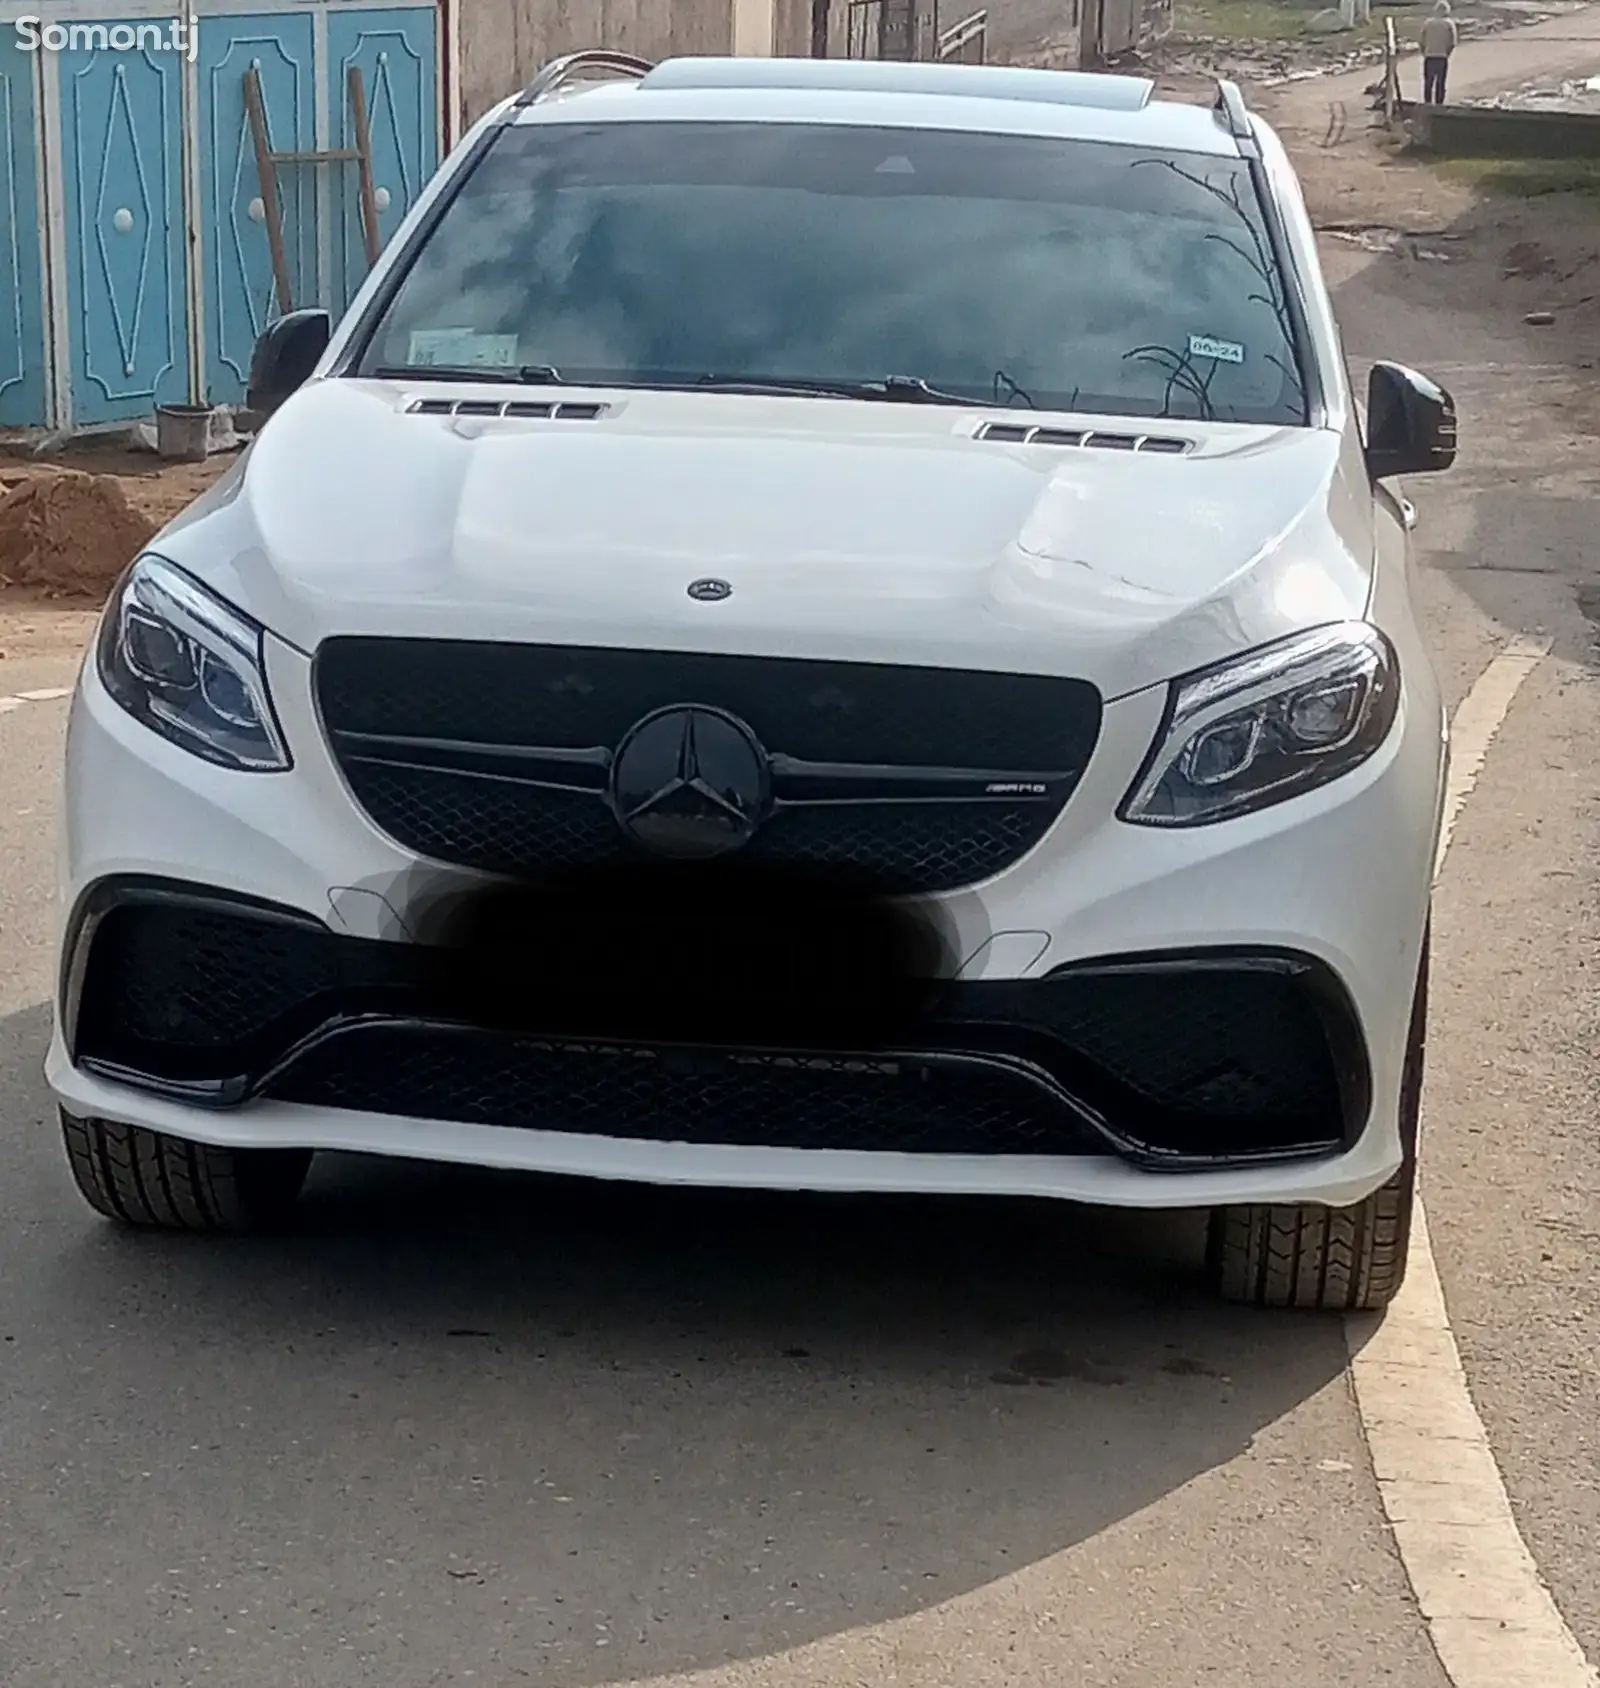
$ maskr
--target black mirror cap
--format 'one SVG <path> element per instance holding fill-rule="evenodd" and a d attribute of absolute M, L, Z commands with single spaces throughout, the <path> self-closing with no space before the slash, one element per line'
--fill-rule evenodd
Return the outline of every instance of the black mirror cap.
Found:
<path fill-rule="evenodd" d="M 285 314 L 270 325 L 259 337 L 254 351 L 247 400 L 248 410 L 264 417 L 274 411 L 305 383 L 328 347 L 332 332 L 331 314 L 322 309 L 304 309 Z"/>
<path fill-rule="evenodd" d="M 1398 364 L 1380 363 L 1373 367 L 1369 380 L 1367 413 L 1368 436 L 1366 454 L 1369 472 L 1376 482 L 1399 476 L 1447 471 L 1454 465 L 1457 453 L 1457 413 L 1452 395 L 1428 377 Z"/>

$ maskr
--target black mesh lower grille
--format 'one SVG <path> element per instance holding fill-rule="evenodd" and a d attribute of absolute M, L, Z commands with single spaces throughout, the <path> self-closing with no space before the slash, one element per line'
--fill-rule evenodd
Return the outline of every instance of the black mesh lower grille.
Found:
<path fill-rule="evenodd" d="M 132 899 L 82 929 L 89 948 L 79 1006 L 68 1014 L 76 1058 L 175 1084 L 220 1084 L 228 1096 L 249 1096 L 272 1076 L 273 1095 L 325 1105 L 494 1125 L 524 1125 L 669 1140 L 984 1153 L 1076 1153 L 1086 1144 L 1083 1110 L 1105 1123 L 1100 1143 L 1145 1158 L 1228 1159 L 1331 1152 L 1366 1122 L 1365 1050 L 1348 1001 L 1323 970 L 1292 957 L 1198 957 L 1079 966 L 1039 980 L 943 986 L 897 1035 L 895 1063 L 819 1043 L 820 1063 L 787 1056 L 766 1038 L 702 1029 L 649 1033 L 613 1018 L 604 991 L 585 997 L 585 1024 L 462 1022 L 459 995 L 446 1002 L 433 981 L 436 953 L 411 944 L 370 943 L 248 909 Z M 358 1014 L 384 1019 L 328 1038 L 325 1030 Z M 666 1043 L 685 1037 L 704 1047 L 691 1058 Z M 292 1046 L 310 1047 L 285 1067 Z"/>
<path fill-rule="evenodd" d="M 99 1042 L 134 1048 L 145 1045 L 222 1052 L 235 1049 L 336 990 L 341 980 L 341 944 L 326 928 L 269 920 L 222 908 L 163 903 L 132 903 L 113 909 L 95 931 L 95 965 L 90 969 L 80 1013 L 83 1032 Z"/>
<path fill-rule="evenodd" d="M 1193 1117 L 1200 1131 L 1212 1120 L 1300 1119 L 1316 1132 L 1329 1128 L 1334 1070 L 1322 1008 L 1312 994 L 1273 970 L 1219 967 L 1180 972 L 1065 972 L 1031 985 L 971 999 L 978 1018 L 1030 1029 L 1072 1050 L 1080 1059 L 1164 1112 Z"/>
<path fill-rule="evenodd" d="M 285 1101 L 468 1123 L 667 1142 L 935 1154 L 1070 1154 L 1103 1152 L 1103 1142 L 1036 1085 L 994 1069 L 846 1058 L 832 1060 L 704 1054 L 651 1048 L 556 1042 L 512 1035 L 415 1027 L 357 1030 L 332 1039 L 297 1064 L 270 1092 Z"/>

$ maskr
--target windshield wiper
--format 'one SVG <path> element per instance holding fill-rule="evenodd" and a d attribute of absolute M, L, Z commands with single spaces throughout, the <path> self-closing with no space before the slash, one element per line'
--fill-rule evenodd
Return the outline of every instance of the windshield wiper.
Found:
<path fill-rule="evenodd" d="M 526 385 L 554 385 L 565 384 L 560 371 L 549 365 L 528 364 L 518 367 L 429 365 L 380 367 L 372 372 L 374 378 L 390 380 L 427 380 Z"/>
<path fill-rule="evenodd" d="M 882 402 L 931 403 L 969 407 L 981 406 L 982 400 L 941 391 L 921 378 L 894 375 L 871 381 L 843 381 L 804 378 L 727 376 L 710 373 L 695 378 L 694 386 L 732 393 L 839 397 Z"/>

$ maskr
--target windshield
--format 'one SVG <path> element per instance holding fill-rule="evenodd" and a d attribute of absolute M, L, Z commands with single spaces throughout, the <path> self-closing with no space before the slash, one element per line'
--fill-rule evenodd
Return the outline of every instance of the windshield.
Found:
<path fill-rule="evenodd" d="M 1004 406 L 1303 425 L 1306 404 L 1287 293 L 1243 161 L 1058 139 L 822 125 L 619 122 L 530 125 L 503 130 L 437 225 L 368 342 L 359 372 L 439 367 L 527 370 L 529 378 L 613 385 L 782 384 L 830 389 L 876 384 L 870 397 L 935 395 Z"/>

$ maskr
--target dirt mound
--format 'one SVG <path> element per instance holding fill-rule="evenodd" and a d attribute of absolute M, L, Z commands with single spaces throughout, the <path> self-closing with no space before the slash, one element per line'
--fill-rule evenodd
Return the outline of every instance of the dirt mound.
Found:
<path fill-rule="evenodd" d="M 152 522 L 129 505 L 122 482 L 115 477 L 67 470 L 30 477 L 0 500 L 0 585 L 25 586 L 52 598 L 101 598 L 157 530 Z"/>

